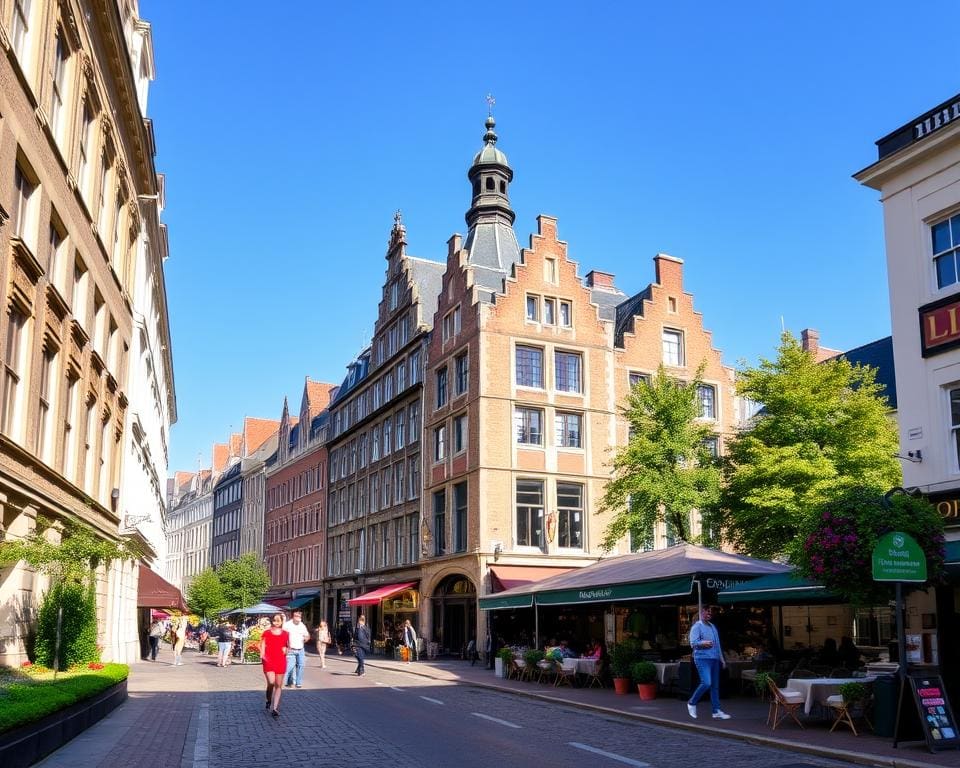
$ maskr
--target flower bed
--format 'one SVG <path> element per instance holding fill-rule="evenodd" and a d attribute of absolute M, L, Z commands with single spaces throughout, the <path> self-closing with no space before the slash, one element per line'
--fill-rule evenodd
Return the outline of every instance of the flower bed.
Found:
<path fill-rule="evenodd" d="M 56 680 L 51 670 L 28 662 L 19 671 L 10 670 L 0 678 L 0 733 L 37 720 L 102 692 L 127 678 L 130 668 L 126 665 L 94 662 L 84 667 L 76 667 L 66 672 L 58 673 Z"/>

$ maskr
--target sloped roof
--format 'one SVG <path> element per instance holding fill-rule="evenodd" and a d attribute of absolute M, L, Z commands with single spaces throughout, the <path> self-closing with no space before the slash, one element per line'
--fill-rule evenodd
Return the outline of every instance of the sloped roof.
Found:
<path fill-rule="evenodd" d="M 243 444 L 245 455 L 249 456 L 253 453 L 272 435 L 277 432 L 280 424 L 279 420 L 268 419 L 249 417 L 244 417 Z"/>
<path fill-rule="evenodd" d="M 852 364 L 871 367 L 876 369 L 876 382 L 883 387 L 882 395 L 886 396 L 890 409 L 897 410 L 897 396 L 892 336 L 888 336 L 881 339 L 841 353 L 835 356 L 846 360 Z"/>
<path fill-rule="evenodd" d="M 437 309 L 439 295 L 442 289 L 442 277 L 446 267 L 445 264 L 415 257 L 407 257 L 411 279 L 417 287 L 420 307 L 420 321 L 428 326 L 433 326 L 433 319 Z"/>
<path fill-rule="evenodd" d="M 314 417 L 328 405 L 331 399 L 332 391 L 336 389 L 336 385 L 331 383 L 325 382 L 314 381 L 307 377 L 305 384 L 305 388 L 309 403 L 310 417 Z"/>

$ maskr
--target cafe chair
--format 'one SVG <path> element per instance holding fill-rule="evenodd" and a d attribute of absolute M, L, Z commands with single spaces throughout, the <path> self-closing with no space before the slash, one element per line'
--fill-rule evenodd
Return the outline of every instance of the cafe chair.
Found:
<path fill-rule="evenodd" d="M 559 665 L 551 659 L 545 659 L 537 662 L 538 674 L 537 683 L 545 683 L 549 684 L 553 682 L 556 677 Z"/>
<path fill-rule="evenodd" d="M 508 673 L 508 679 L 515 679 L 519 681 L 526 680 L 528 677 L 528 671 L 525 661 L 520 659 L 514 658 L 511 663 L 509 672 Z"/>
<path fill-rule="evenodd" d="M 792 718 L 796 724 L 805 729 L 803 724 L 798 717 L 798 713 L 805 703 L 805 698 L 802 692 L 789 689 L 780 689 L 772 679 L 768 677 L 767 682 L 772 696 L 768 712 L 767 724 L 772 725 L 772 729 L 776 730 L 779 724 L 788 717 Z"/>
<path fill-rule="evenodd" d="M 584 687 L 591 688 L 595 685 L 598 687 L 603 688 L 604 661 L 600 659 L 598 659 L 595 664 L 593 673 L 590 674 Z"/>
<path fill-rule="evenodd" d="M 863 718 L 869 728 L 874 729 L 866 714 L 866 702 L 845 702 L 841 694 L 835 694 L 827 697 L 826 702 L 827 707 L 833 711 L 834 720 L 829 732 L 833 732 L 836 727 L 841 724 L 848 726 L 856 737 L 858 734 L 852 718 L 857 714 Z"/>
<path fill-rule="evenodd" d="M 564 658 L 559 666 L 556 670 L 556 678 L 554 684 L 556 688 L 562 685 L 568 685 L 573 687 L 576 678 L 577 670 L 577 659 L 573 658 Z"/>

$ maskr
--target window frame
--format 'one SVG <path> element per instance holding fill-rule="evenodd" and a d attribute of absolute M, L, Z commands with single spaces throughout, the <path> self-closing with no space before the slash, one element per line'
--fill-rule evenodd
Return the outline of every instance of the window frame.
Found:
<path fill-rule="evenodd" d="M 563 410 L 557 410 L 554 415 L 555 439 L 555 443 L 558 448 L 570 450 L 583 450 L 583 427 L 584 421 L 582 412 Z M 567 422 L 571 417 L 577 419 L 576 444 L 568 443 L 567 437 L 573 433 L 569 428 Z"/>
<path fill-rule="evenodd" d="M 515 484 L 514 511 L 515 515 L 514 532 L 517 547 L 525 547 L 543 550 L 546 542 L 545 521 L 545 480 L 541 478 L 517 478 Z M 539 504 L 536 497 L 529 497 L 530 494 L 539 494 Z M 526 486 L 525 490 L 521 490 L 521 485 Z M 529 496 L 521 499 L 521 494 Z"/>
<path fill-rule="evenodd" d="M 558 392 L 562 392 L 567 395 L 580 395 L 584 394 L 584 357 L 581 352 L 564 349 L 554 349 L 554 389 Z M 560 385 L 562 381 L 566 383 L 568 371 L 566 370 L 567 366 L 561 366 L 561 357 L 567 359 L 576 360 L 576 389 L 570 389 Z M 565 371 L 561 377 L 561 370 Z"/>
<path fill-rule="evenodd" d="M 685 346 L 684 331 L 674 328 L 664 327 L 661 334 L 662 356 L 664 366 L 679 368 L 685 366 Z M 668 340 L 668 336 L 675 337 L 677 350 L 676 358 L 677 362 L 672 362 L 672 354 L 668 359 L 668 343 L 672 344 L 672 341 Z"/>
<path fill-rule="evenodd" d="M 514 441 L 517 446 L 544 448 L 545 443 L 543 427 L 544 421 L 544 409 L 525 405 L 514 405 L 513 423 L 514 429 Z M 534 429 L 531 416 L 537 416 L 538 426 Z M 536 440 L 523 439 L 536 434 Z"/>
<path fill-rule="evenodd" d="M 516 344 L 514 351 L 514 374 L 516 386 L 529 389 L 545 390 L 544 364 L 545 360 L 545 349 L 541 347 L 524 344 Z M 522 370 L 534 374 L 529 378 L 536 383 L 527 383 L 521 375 Z M 529 360 L 525 360 L 521 368 L 521 354 L 530 356 Z"/>
<path fill-rule="evenodd" d="M 582 550 L 584 545 L 583 536 L 584 532 L 583 528 L 585 507 L 585 485 L 581 483 L 564 481 L 558 481 L 556 485 L 557 533 L 557 539 L 558 547 L 564 549 L 575 549 Z M 573 506 L 569 504 L 561 505 L 561 496 L 571 497 L 570 493 L 562 493 L 562 487 L 577 488 L 579 492 L 579 505 Z M 562 543 L 566 531 L 568 539 L 566 544 Z M 577 543 L 570 543 L 575 535 Z"/>

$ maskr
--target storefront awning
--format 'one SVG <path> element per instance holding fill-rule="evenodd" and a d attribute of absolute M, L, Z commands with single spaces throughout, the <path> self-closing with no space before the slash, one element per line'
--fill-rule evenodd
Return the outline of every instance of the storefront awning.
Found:
<path fill-rule="evenodd" d="M 305 595 L 307 596 L 302 596 L 291 599 L 285 606 L 287 611 L 301 608 L 314 600 L 315 595 Z"/>
<path fill-rule="evenodd" d="M 706 595 L 729 583 L 790 570 L 785 565 L 692 545 L 686 544 L 665 549 L 614 557 L 524 586 L 517 587 L 479 599 L 479 608 L 486 610 L 544 605 L 554 605 L 684 597 L 695 595 L 694 583 L 699 580 Z"/>
<path fill-rule="evenodd" d="M 349 605 L 375 605 L 380 603 L 380 601 L 406 589 L 414 587 L 417 582 L 410 582 L 405 583 L 383 586 L 347 601 Z"/>
<path fill-rule="evenodd" d="M 739 584 L 718 593 L 717 600 L 719 604 L 755 603 L 793 604 L 806 603 L 831 603 L 844 602 L 841 598 L 828 591 L 825 586 L 814 581 L 800 577 L 793 572 L 787 572 L 763 576 L 743 584 Z"/>
<path fill-rule="evenodd" d="M 568 568 L 559 568 L 540 566 L 491 566 L 492 586 L 496 587 L 495 591 L 499 592 L 534 583 L 546 578 L 566 573 L 574 569 Z"/>
<path fill-rule="evenodd" d="M 168 582 L 148 567 L 140 563 L 139 568 L 137 605 L 141 608 L 159 608 L 174 609 L 184 612 L 188 610 L 181 592 L 178 588 Z"/>
<path fill-rule="evenodd" d="M 960 541 L 947 541 L 945 544 L 945 556 L 944 565 L 950 583 L 955 584 L 960 583 Z"/>

